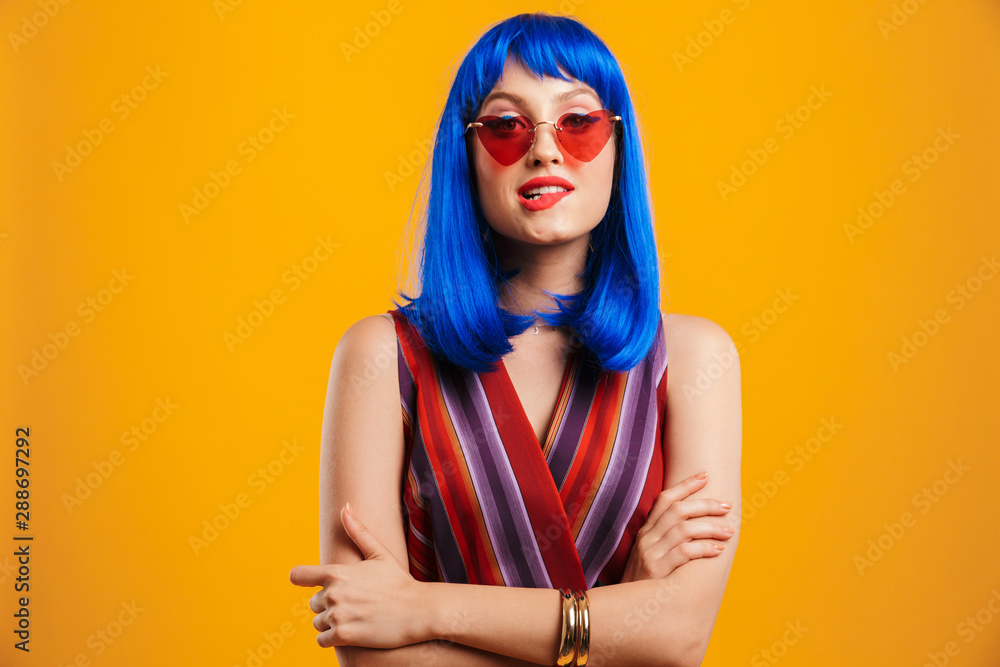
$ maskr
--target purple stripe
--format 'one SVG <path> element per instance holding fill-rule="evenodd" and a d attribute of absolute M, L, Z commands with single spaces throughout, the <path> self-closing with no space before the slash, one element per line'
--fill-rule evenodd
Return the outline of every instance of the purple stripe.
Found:
<path fill-rule="evenodd" d="M 414 405 L 416 389 L 412 373 L 405 358 L 401 343 L 397 337 L 397 361 L 401 403 L 412 425 L 414 420 L 415 410 Z"/>
<path fill-rule="evenodd" d="M 578 546 L 589 586 L 596 579 L 620 542 L 629 519 L 635 511 L 649 467 L 655 436 L 655 392 L 651 391 L 652 371 L 648 359 L 640 367 L 629 372 L 612 457 L 598 491 L 578 536 Z"/>
<path fill-rule="evenodd" d="M 442 581 L 453 583 L 468 583 L 469 579 L 467 571 L 446 511 L 444 507 L 439 487 L 425 449 L 421 429 L 415 428 L 410 467 L 416 481 L 419 494 L 430 508 L 435 552 Z"/>
<path fill-rule="evenodd" d="M 656 381 L 655 385 L 658 386 L 668 365 L 667 360 L 665 336 L 665 332 L 661 318 L 658 328 L 656 344 L 654 348 L 653 356 L 653 365 Z"/>
<path fill-rule="evenodd" d="M 578 367 L 574 386 L 569 397 L 564 415 L 549 453 L 548 464 L 557 488 L 560 492 L 580 446 L 586 424 L 593 407 L 600 372 L 582 362 Z"/>
<path fill-rule="evenodd" d="M 420 542 L 425 546 L 429 548 L 433 551 L 433 545 L 429 538 L 417 529 L 414 525 L 410 524 L 409 529 L 410 533 Z"/>
<path fill-rule="evenodd" d="M 552 587 L 535 540 L 523 497 L 494 421 L 494 415 L 478 376 L 467 372 L 456 377 L 442 373 L 442 393 L 460 442 L 476 494 L 481 506 L 489 538 L 506 585 L 520 587 Z"/>

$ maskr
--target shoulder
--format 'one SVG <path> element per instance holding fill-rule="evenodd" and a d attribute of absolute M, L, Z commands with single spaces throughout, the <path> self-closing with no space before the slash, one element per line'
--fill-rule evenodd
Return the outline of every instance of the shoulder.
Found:
<path fill-rule="evenodd" d="M 661 313 L 668 355 L 678 360 L 694 356 L 698 357 L 728 350 L 736 346 L 726 330 L 714 321 L 700 316 L 672 313 Z"/>
<path fill-rule="evenodd" d="M 387 346 L 391 346 L 395 349 L 396 338 L 395 323 L 388 314 L 384 313 L 365 317 L 355 322 L 345 331 L 337 345 L 336 353 L 360 357 L 369 357 L 380 352 Z"/>
<path fill-rule="evenodd" d="M 663 318 L 667 356 L 670 372 L 667 378 L 684 387 L 699 387 L 709 381 L 713 384 L 730 382 L 739 385 L 740 358 L 737 348 L 728 332 L 720 325 L 707 318 L 691 315 L 664 313 Z"/>
<path fill-rule="evenodd" d="M 346 330 L 338 342 L 333 356 L 331 372 L 331 381 L 335 377 L 342 383 L 348 383 L 355 388 L 364 387 L 371 387 L 373 383 L 377 384 L 394 382 L 395 373 L 381 373 L 388 369 L 396 370 L 397 341 L 394 321 L 386 314 L 378 314 L 365 317 L 357 321 Z"/>

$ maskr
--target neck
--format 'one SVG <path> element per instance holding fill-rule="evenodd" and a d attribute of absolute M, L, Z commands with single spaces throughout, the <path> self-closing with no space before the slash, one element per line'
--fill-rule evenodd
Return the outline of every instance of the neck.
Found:
<path fill-rule="evenodd" d="M 580 277 L 585 267 L 589 241 L 587 236 L 557 245 L 535 245 L 513 242 L 496 234 L 494 238 L 501 264 L 505 270 L 517 269 L 518 273 L 502 288 L 499 296 L 501 305 L 512 313 L 526 314 L 532 311 L 547 312 L 559 312 L 555 301 L 547 292 L 558 294 L 575 294 L 583 289 L 584 283 Z"/>

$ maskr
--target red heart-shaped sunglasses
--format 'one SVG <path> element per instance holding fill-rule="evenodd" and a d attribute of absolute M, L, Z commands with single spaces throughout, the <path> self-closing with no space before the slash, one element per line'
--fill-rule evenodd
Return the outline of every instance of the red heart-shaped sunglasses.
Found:
<path fill-rule="evenodd" d="M 559 145 L 570 155 L 581 161 L 590 162 L 601 152 L 611 136 L 614 122 L 622 121 L 620 116 L 613 116 L 610 110 L 598 110 L 586 114 L 566 113 L 556 121 L 541 121 L 534 123 L 524 116 L 484 116 L 466 125 L 465 132 L 473 128 L 487 152 L 501 165 L 508 166 L 522 158 L 529 150 L 534 140 L 534 133 L 540 125 L 549 124 L 553 125 Z"/>

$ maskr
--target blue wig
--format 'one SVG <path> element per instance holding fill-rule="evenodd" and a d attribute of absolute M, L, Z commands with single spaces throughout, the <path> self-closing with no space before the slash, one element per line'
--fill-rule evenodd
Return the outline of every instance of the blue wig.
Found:
<path fill-rule="evenodd" d="M 630 370 L 649 353 L 659 324 L 659 277 L 645 164 L 633 106 L 620 66 L 606 45 L 590 30 L 572 18 L 536 13 L 518 15 L 499 23 L 482 36 L 465 57 L 457 73 L 438 126 L 431 165 L 431 186 L 427 205 L 420 263 L 421 293 L 417 299 L 399 294 L 410 303 L 400 307 L 437 358 L 474 371 L 490 371 L 499 358 L 513 349 L 508 337 L 522 333 L 538 316 L 552 326 L 567 325 L 574 330 L 594 365 L 606 370 Z M 562 72 L 594 89 L 605 106 L 623 119 L 617 125 L 615 179 L 607 212 L 591 233 L 592 248 L 583 273 L 583 291 L 569 295 L 552 294 L 559 311 L 518 315 L 501 308 L 498 289 L 513 275 L 500 266 L 486 220 L 478 203 L 464 130 L 498 80 L 509 58 L 537 75 L 566 79 Z"/>

